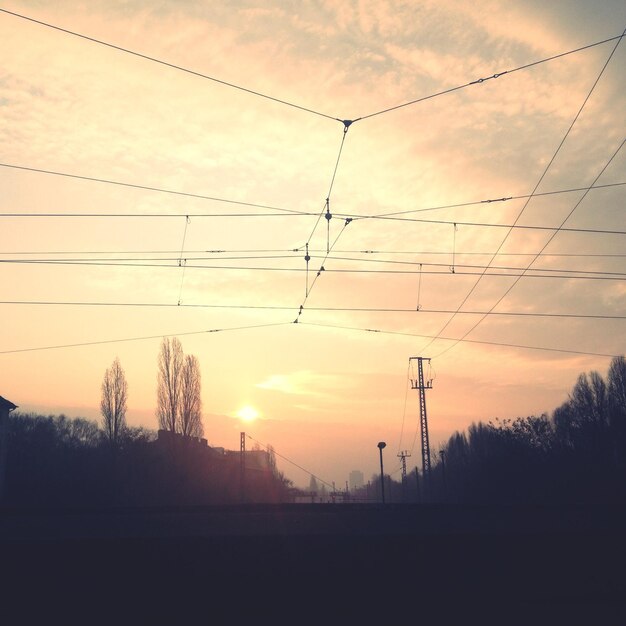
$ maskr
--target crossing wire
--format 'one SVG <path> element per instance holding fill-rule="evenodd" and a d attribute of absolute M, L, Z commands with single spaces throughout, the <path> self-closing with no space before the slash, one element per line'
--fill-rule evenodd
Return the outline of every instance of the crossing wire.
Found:
<path fill-rule="evenodd" d="M 544 245 L 536 256 L 531 260 L 526 269 L 513 282 L 499 299 L 495 303 L 491 308 L 489 312 L 493 311 L 505 298 L 526 274 L 538 257 L 548 246 L 560 231 L 556 230 Z M 598 174 L 589 188 L 600 178 L 620 151 L 626 142 L 625 138 Z M 586 197 L 587 193 L 584 193 L 564 219 L 562 225 L 566 222 Z M 485 313 L 460 339 L 465 339 L 476 327 L 480 325 L 487 316 Z M 438 357 L 454 347 L 457 344 L 452 344 L 436 356 Z"/>
<path fill-rule="evenodd" d="M 626 31 L 626 29 L 617 40 L 607 59 L 577 112 L 550 160 L 545 167 L 535 186 L 519 212 L 514 222 L 514 226 L 518 222 L 560 152 L 562 147 L 567 139 L 599 82 L 618 47 Z M 459 305 L 458 310 L 462 308 L 483 278 L 482 274 L 477 280 Z M 498 248 L 492 257 L 488 265 L 490 265 L 496 257 L 511 233 L 513 229 L 510 229 L 500 244 Z M 442 333 L 454 319 L 455 315 L 452 316 L 441 329 L 438 334 Z M 424 346 L 420 352 L 421 353 L 433 343 L 438 337 L 434 337 Z"/>
<path fill-rule="evenodd" d="M 596 272 L 585 271 L 585 275 L 577 275 L 573 274 L 561 275 L 547 273 L 543 274 L 526 274 L 522 267 L 517 271 L 500 271 L 497 266 L 488 268 L 495 271 L 455 271 L 454 276 L 526 277 L 536 279 L 591 280 L 604 281 L 626 281 L 626 273 Z M 98 261 L 81 260 L 73 261 L 67 261 L 54 259 L 38 260 L 16 259 L 0 259 L 0 264 L 27 265 L 73 266 L 84 268 L 91 267 L 118 267 L 164 269 L 176 269 L 180 267 L 178 261 L 169 264 L 161 263 Z M 372 274 L 407 275 L 424 274 L 440 276 L 451 276 L 449 269 L 444 271 L 424 271 L 420 269 L 403 270 L 395 269 L 352 269 L 332 268 L 328 269 L 322 264 L 315 277 L 301 306 L 302 309 L 313 286 L 323 271 L 338 274 Z M 287 272 L 294 273 L 307 272 L 306 268 L 266 266 L 194 265 L 186 263 L 185 267 L 192 269 L 240 271 Z M 545 269 L 541 270 L 529 270 L 535 272 L 566 272 L 570 270 L 558 270 Z"/>
<path fill-rule="evenodd" d="M 183 260 L 182 250 L 176 257 L 125 257 L 115 256 L 109 257 L 97 256 L 93 257 L 59 258 L 58 254 L 51 258 L 24 258 L 22 253 L 19 258 L 0 258 L 0 264 L 67 265 L 87 265 L 109 267 L 121 266 L 134 267 L 173 267 L 173 263 L 179 267 L 192 261 L 261 260 L 296 259 L 291 255 L 251 256 L 213 257 L 186 255 Z M 498 265 L 462 264 L 455 261 L 453 273 L 458 273 L 455 268 L 470 269 L 488 269 L 493 271 L 486 275 L 497 276 L 506 271 L 521 271 L 544 272 L 546 276 L 564 274 L 561 278 L 575 277 L 626 277 L 626 272 L 601 271 L 577 269 L 551 268 L 530 269 L 530 266 L 522 267 Z M 403 266 L 414 266 L 419 269 L 408 271 L 382 271 L 378 273 L 400 273 L 417 274 L 421 277 L 423 267 L 442 268 L 450 269 L 450 264 L 444 263 L 388 259 L 359 258 L 327 255 L 326 256 L 310 255 L 309 259 L 323 259 L 323 265 L 327 260 L 340 261 L 347 261 L 352 263 Z M 189 265 L 196 269 L 211 269 L 272 270 L 301 272 L 303 268 L 245 266 L 201 265 Z M 376 273 L 376 270 L 364 270 L 356 268 L 335 268 L 323 271 L 351 273 Z M 448 272 L 434 271 L 426 272 L 428 274 L 445 274 Z M 533 255 L 537 258 L 547 255 L 541 252 Z M 9 254 L 10 257 L 20 253 Z M 614 255 L 621 258 L 625 255 Z"/>
<path fill-rule="evenodd" d="M 153 192 L 176 195 L 217 202 L 270 210 L 301 215 L 317 215 L 317 213 L 309 212 L 263 204 L 235 200 L 212 196 L 119 181 L 104 178 L 92 177 L 75 174 L 0 162 L 1 167 L 69 178 L 144 190 Z M 479 200 L 453 204 L 368 215 L 349 215 L 349 217 L 364 219 L 383 218 L 415 213 L 466 207 L 484 204 L 498 203 L 513 200 L 530 198 L 530 195 L 514 195 L 505 197 Z M 586 191 L 585 187 L 566 189 L 535 193 L 531 197 L 537 197 L 555 195 L 580 191 Z M 626 185 L 625 181 L 596 185 L 595 190 Z"/>
<path fill-rule="evenodd" d="M 298 307 L 283 305 L 214 304 L 200 303 L 188 303 L 174 304 L 170 302 L 77 301 L 27 300 L 2 300 L 0 305 L 43 306 L 107 307 L 154 308 L 194 308 L 242 310 L 266 310 L 297 311 Z M 516 317 L 572 319 L 626 320 L 626 315 L 542 312 L 516 311 L 495 311 L 467 310 L 460 311 L 458 315 L 469 315 L 473 316 L 486 315 L 508 317 Z M 307 311 L 316 312 L 400 313 L 418 314 L 422 315 L 431 314 L 450 314 L 454 310 L 444 309 L 424 309 L 381 307 L 351 307 L 345 306 L 323 307 L 307 307 Z"/>

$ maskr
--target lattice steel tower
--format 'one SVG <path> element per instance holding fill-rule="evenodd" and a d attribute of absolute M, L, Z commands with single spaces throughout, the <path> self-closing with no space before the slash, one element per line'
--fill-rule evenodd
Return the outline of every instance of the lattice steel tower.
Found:
<path fill-rule="evenodd" d="M 417 378 L 411 378 L 411 388 L 419 391 L 420 399 L 420 426 L 422 449 L 422 468 L 425 487 L 429 483 L 431 464 L 428 430 L 425 390 L 432 388 L 432 379 L 424 380 L 423 361 L 430 363 L 430 360 L 422 357 L 410 357 L 409 362 L 416 361 L 418 367 Z"/>
<path fill-rule="evenodd" d="M 403 500 L 406 501 L 407 497 L 407 481 L 406 462 L 406 458 L 411 456 L 410 452 L 406 451 L 401 451 L 396 455 L 401 459 L 402 477 L 402 488 Z"/>

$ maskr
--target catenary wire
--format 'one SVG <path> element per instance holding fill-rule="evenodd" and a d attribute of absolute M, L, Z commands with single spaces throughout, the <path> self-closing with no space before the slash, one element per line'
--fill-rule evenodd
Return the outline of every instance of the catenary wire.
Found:
<path fill-rule="evenodd" d="M 348 126 L 345 126 L 343 131 L 339 149 L 329 186 L 329 188 L 323 208 L 317 215 L 317 219 L 311 232 L 306 242 L 305 246 L 308 245 L 313 237 L 316 230 L 322 217 L 325 213 L 329 213 L 330 209 L 330 200 L 341 157 L 347 134 Z"/>
<path fill-rule="evenodd" d="M 499 305 L 518 283 L 526 274 L 538 257 L 536 255 L 530 262 L 519 277 L 517 277 L 500 298 L 495 303 L 490 309 L 491 312 Z M 620 151 L 626 142 L 625 138 L 599 172 L 589 187 L 590 189 L 595 182 L 599 179 L 609 166 Z M 585 198 L 588 193 L 584 193 L 561 223 L 563 224 L 568 220 Z M 553 233 L 540 250 L 538 254 L 542 254 L 559 232 L 559 229 Z M 487 314 L 478 320 L 462 337 L 463 340 L 487 317 Z M 449 350 L 453 348 L 455 344 L 452 344 L 436 356 L 440 356 Z"/>
<path fill-rule="evenodd" d="M 6 163 L 0 163 L 0 167 L 71 178 L 76 179 L 138 189 L 153 192 L 177 195 L 199 199 L 282 212 L 303 215 L 318 215 L 318 212 L 308 212 L 258 203 L 254 203 L 176 190 L 167 189 L 144 185 L 118 181 L 102 178 L 85 176 L 64 172 L 55 171 Z M 473 201 L 422 208 L 367 215 L 354 215 L 353 218 L 368 219 L 390 217 L 407 214 L 473 206 L 529 198 L 531 195 L 516 195 L 505 197 Z M 564 189 L 537 193 L 531 197 L 549 196 L 580 191 L 585 191 L 585 187 Z M 597 190 L 626 185 L 626 182 L 617 182 L 596 186 L 593 190 Z"/>
<path fill-rule="evenodd" d="M 282 459 L 293 465 L 307 474 L 314 477 L 315 479 L 332 488 L 332 484 L 322 479 L 318 476 L 283 455 L 278 453 L 272 446 L 272 448 L 275 454 Z M 246 432 L 246 437 L 258 444 L 263 448 L 268 449 L 269 445 L 261 442 L 257 440 Z"/>
<path fill-rule="evenodd" d="M 622 39 L 625 34 L 622 34 L 578 48 L 523 65 L 510 70 L 501 71 L 490 76 L 482 78 L 448 89 L 423 97 L 419 98 L 360 117 L 353 121 L 358 121 L 367 119 L 416 104 L 433 98 L 455 92 L 473 85 L 477 85 L 493 79 L 496 79 L 503 75 L 512 73 L 526 69 L 554 60 L 573 54 L 613 41 Z"/>
<path fill-rule="evenodd" d="M 340 119 L 316 110 L 281 99 L 196 71 L 144 54 L 67 29 L 11 11 L 4 9 L 0 9 L 0 12 L 73 36 L 128 54 L 177 70 L 256 96 L 265 99 L 321 117 L 335 121 L 344 122 Z"/>
<path fill-rule="evenodd" d="M 105 219 L 146 218 L 150 219 L 171 218 L 232 218 L 305 217 L 317 215 L 316 227 L 324 211 L 318 214 L 313 212 L 293 212 L 288 214 L 270 213 L 230 213 L 226 214 L 204 213 L 190 213 L 186 214 L 174 213 L 87 213 L 41 212 L 36 213 L 22 212 L 0 212 L 0 218 L 74 218 L 78 219 L 89 218 Z M 626 235 L 626 230 L 579 228 L 564 228 L 534 225 L 470 222 L 399 217 L 360 217 L 354 214 L 342 213 L 335 213 L 333 217 L 354 221 L 361 220 L 383 220 L 396 222 L 408 222 L 439 225 L 448 225 L 487 228 L 499 228 L 527 230 L 555 231 L 577 233 L 597 234 Z M 309 239 L 314 235 L 315 227 Z"/>
<path fill-rule="evenodd" d="M 82 255 L 149 254 L 170 255 L 177 254 L 178 250 L 39 250 L 29 251 L 2 251 L 2 256 L 47 255 L 59 255 L 63 254 Z M 221 256 L 219 260 L 285 258 L 293 259 L 295 255 L 287 253 L 302 252 L 298 249 L 233 249 L 211 250 L 189 250 L 187 254 L 263 254 L 262 256 L 228 257 Z M 397 254 L 434 256 L 443 255 L 449 256 L 449 251 L 417 250 L 356 250 L 347 249 L 334 251 L 338 254 L 353 254 L 376 255 L 380 254 L 397 255 Z M 626 258 L 626 253 L 587 253 L 577 252 L 575 253 L 546 253 L 539 256 L 554 257 L 579 258 Z M 514 252 L 500 252 L 498 256 L 529 257 L 534 256 L 538 253 Z M 465 252 L 457 251 L 456 256 L 490 256 L 493 252 L 484 252 L 472 251 Z M 325 251 L 320 249 L 310 249 L 310 252 L 321 253 Z M 365 257 L 358 261 L 368 261 Z M 208 260 L 213 257 L 204 257 Z M 285 253 L 273 255 L 273 253 Z M 329 257 L 335 259 L 341 257 Z M 419 264 L 427 263 L 413 262 Z"/>
<path fill-rule="evenodd" d="M 178 304 L 163 302 L 83 301 L 39 300 L 1 300 L 0 305 L 45 306 L 107 307 L 152 308 L 194 308 L 244 310 L 262 310 L 297 311 L 299 307 L 284 305 L 213 304 L 201 303 L 184 303 Z M 492 311 L 468 310 L 459 312 L 459 315 L 470 315 L 475 316 L 488 314 L 493 316 L 510 317 L 550 318 L 565 319 L 585 319 L 626 320 L 626 315 L 543 312 L 513 311 Z M 368 313 L 404 313 L 416 315 L 435 314 L 449 314 L 454 311 L 447 309 L 425 309 L 382 307 L 353 307 L 343 306 L 319 307 L 306 307 L 309 312 L 345 312 Z"/>
<path fill-rule="evenodd" d="M 375 214 L 360 216 L 366 218 L 388 217 L 415 213 L 449 209 L 454 208 L 462 208 L 476 205 L 498 203 L 529 198 L 530 194 L 523 194 L 497 198 L 443 205 L 423 208 Z M 585 191 L 585 187 L 558 190 L 535 193 L 532 197 L 538 197 Z M 626 185 L 626 182 L 615 182 L 594 187 L 595 190 L 616 187 Z"/>
<path fill-rule="evenodd" d="M 468 343 L 523 349 L 563 353 L 590 356 L 594 356 L 612 358 L 619 356 L 614 354 L 591 352 L 576 350 L 553 348 L 542 346 L 534 346 L 504 342 L 486 341 L 463 339 L 462 341 Z M 301 322 L 301 325 L 343 330 L 357 331 L 378 334 L 383 334 L 413 337 L 429 338 L 434 336 L 396 331 L 391 331 L 379 329 L 363 328 L 311 322 Z M 437 336 L 438 339 L 450 341 L 461 341 L 456 338 Z"/>
<path fill-rule="evenodd" d="M 515 225 L 520 219 L 557 157 L 590 98 L 619 45 L 625 32 L 618 38 L 614 46 L 579 108 L 552 156 L 544 168 L 542 173 L 529 196 L 522 207 L 513 223 Z M 458 311 L 462 308 L 482 280 L 483 276 L 479 276 L 458 307 Z M 487 265 L 490 265 L 496 257 L 504 245 L 512 231 L 510 228 Z M 454 313 L 440 330 L 438 335 L 445 331 L 445 330 L 455 317 Z M 437 337 L 428 342 L 421 350 L 422 352 L 436 341 Z"/>
<path fill-rule="evenodd" d="M 259 260 L 296 259 L 293 255 L 259 256 L 241 256 L 216 258 L 203 256 L 199 257 L 180 254 L 176 256 L 160 257 L 83 257 L 49 258 L 32 258 L 4 259 L 0 256 L 0 263 L 65 265 L 124 266 L 171 267 L 174 263 L 179 267 L 188 264 L 193 261 Z M 494 271 L 488 275 L 500 275 L 495 271 L 522 271 L 543 272 L 549 275 L 554 274 L 626 277 L 626 272 L 585 270 L 581 269 L 547 268 L 532 269 L 513 266 L 466 264 L 456 262 L 454 267 L 463 269 L 482 269 L 487 268 Z M 340 261 L 347 261 L 355 263 L 420 267 L 408 273 L 423 274 L 422 267 L 443 268 L 450 268 L 449 263 L 442 263 L 388 259 L 359 258 L 335 256 L 321 256 L 313 255 L 309 258 L 323 259 L 323 265 L 327 260 Z M 328 271 L 360 272 L 357 269 L 334 268 Z M 283 269 L 287 271 L 302 271 L 302 268 L 274 268 L 263 269 Z M 241 269 L 258 269 L 253 266 L 237 266 Z M 228 266 L 208 266 L 212 269 L 223 267 L 233 269 Z M 424 272 L 437 275 L 446 272 Z M 202 268 L 207 266 L 199 265 L 190 267 Z M 536 254 L 537 257 L 546 255 Z M 160 263 L 155 266 L 154 262 Z"/>
<path fill-rule="evenodd" d="M 513 277 L 524 276 L 535 279 L 595 280 L 626 281 L 626 275 L 622 273 L 613 273 L 603 272 L 598 275 L 574 275 L 534 274 L 529 275 L 523 273 L 523 267 L 516 272 L 506 271 L 457 271 L 453 274 L 449 270 L 441 271 L 424 271 L 420 269 L 405 270 L 395 269 L 363 269 L 327 268 L 322 264 L 316 275 L 312 287 L 322 272 L 327 272 L 339 274 L 379 274 L 412 275 L 421 274 L 443 276 L 470 276 Z M 88 267 L 146 268 L 161 269 L 177 269 L 181 266 L 176 262 L 166 264 L 162 263 L 89 261 L 82 260 L 74 261 L 66 261 L 55 259 L 36 260 L 14 259 L 0 259 L 0 264 L 65 266 Z M 306 268 L 266 266 L 193 265 L 186 262 L 186 267 L 190 269 L 241 271 L 287 272 L 295 273 L 306 272 Z M 553 270 L 529 270 L 535 272 L 549 272 Z M 569 270 L 554 270 L 566 272 Z M 491 266 L 491 270 L 497 269 Z"/>
<path fill-rule="evenodd" d="M 279 322 L 277 323 L 260 324 L 244 326 L 209 329 L 194 331 L 134 337 L 129 338 L 113 339 L 48 346 L 44 346 L 9 350 L 0 350 L 0 354 L 12 354 L 39 351 L 99 345 L 147 340 L 160 339 L 166 337 L 199 335 L 213 333 L 264 328 L 289 325 L 289 322 Z"/>

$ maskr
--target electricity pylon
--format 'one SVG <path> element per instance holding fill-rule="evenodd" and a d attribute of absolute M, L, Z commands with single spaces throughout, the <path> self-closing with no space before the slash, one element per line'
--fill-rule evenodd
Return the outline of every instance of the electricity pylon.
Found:
<path fill-rule="evenodd" d="M 417 361 L 418 369 L 417 378 L 411 378 L 411 388 L 419 391 L 420 403 L 420 427 L 422 450 L 422 469 L 424 480 L 424 485 L 425 491 L 430 487 L 430 474 L 431 464 L 427 417 L 425 390 L 432 388 L 432 379 L 424 380 L 423 361 L 430 363 L 430 359 L 419 357 L 410 357 L 409 362 L 413 361 Z"/>

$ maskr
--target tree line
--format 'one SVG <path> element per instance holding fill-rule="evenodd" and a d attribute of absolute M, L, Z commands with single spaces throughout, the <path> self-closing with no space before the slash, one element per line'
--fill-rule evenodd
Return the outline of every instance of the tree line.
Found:
<path fill-rule="evenodd" d="M 239 454 L 223 454 L 211 449 L 203 437 L 200 365 L 196 356 L 184 354 L 179 339 L 164 338 L 160 346 L 157 362 L 157 402 L 156 415 L 159 429 L 174 435 L 160 440 L 156 430 L 129 426 L 127 420 L 129 389 L 124 370 L 118 358 L 105 370 L 100 391 L 101 422 L 79 418 L 71 419 L 63 415 L 43 415 L 14 411 L 9 419 L 4 504 L 11 506 L 117 505 L 216 504 L 247 502 L 278 502 L 287 500 L 292 483 L 276 468 L 274 449 L 267 447 L 268 468 L 246 471 L 245 486 L 241 482 Z"/>
<path fill-rule="evenodd" d="M 385 478 L 386 501 L 411 502 L 484 503 L 538 505 L 566 503 L 572 504 L 623 503 L 626 499 L 626 360 L 620 356 L 612 359 L 605 378 L 596 371 L 580 374 L 565 402 L 550 414 L 472 423 L 466 431 L 456 431 L 433 456 L 430 475 L 426 477 L 420 472 L 409 472 L 405 481 L 389 476 Z M 374 475 L 368 486 L 360 490 L 356 496 L 371 500 L 381 500 L 380 476 Z"/>

